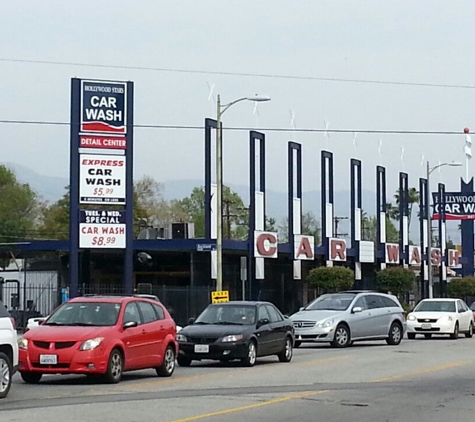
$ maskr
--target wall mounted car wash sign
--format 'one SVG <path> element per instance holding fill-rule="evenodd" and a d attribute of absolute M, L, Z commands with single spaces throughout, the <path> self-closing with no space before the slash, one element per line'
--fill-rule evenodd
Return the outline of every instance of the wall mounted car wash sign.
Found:
<path fill-rule="evenodd" d="M 80 132 L 119 134 L 126 134 L 126 83 L 118 82 L 109 82 L 81 80 L 81 103 Z"/>

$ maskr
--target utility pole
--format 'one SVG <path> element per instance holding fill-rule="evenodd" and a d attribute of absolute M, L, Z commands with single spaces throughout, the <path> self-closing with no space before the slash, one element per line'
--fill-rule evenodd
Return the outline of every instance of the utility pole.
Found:
<path fill-rule="evenodd" d="M 335 237 L 342 236 L 348 236 L 348 233 L 338 233 L 338 231 L 339 223 L 344 220 L 348 220 L 350 218 L 346 217 L 341 217 L 335 216 L 334 219 L 334 229 Z"/>

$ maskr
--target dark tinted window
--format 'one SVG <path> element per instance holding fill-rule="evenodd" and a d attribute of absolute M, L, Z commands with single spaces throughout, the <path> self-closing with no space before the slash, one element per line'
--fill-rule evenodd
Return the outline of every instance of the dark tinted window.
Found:
<path fill-rule="evenodd" d="M 161 320 L 165 318 L 164 312 L 162 307 L 160 305 L 156 304 L 152 304 L 153 307 L 157 315 L 159 320 Z"/>
<path fill-rule="evenodd" d="M 144 324 L 152 322 L 157 320 L 158 319 L 153 307 L 150 303 L 146 302 L 138 302 L 138 305 L 141 312 Z"/>
<path fill-rule="evenodd" d="M 368 306 L 366 300 L 364 296 L 360 296 L 356 301 L 353 307 L 361 307 L 363 311 L 368 309 Z"/>
<path fill-rule="evenodd" d="M 71 303 L 65 303 L 60 307 L 49 317 L 45 323 L 45 325 L 58 325 L 81 326 L 112 326 L 116 324 L 118 317 L 121 305 L 117 303 L 87 302 L 75 302 Z"/>
<path fill-rule="evenodd" d="M 420 302 L 414 310 L 416 312 L 456 312 L 455 301 L 431 300 L 424 300 Z"/>
<path fill-rule="evenodd" d="M 255 324 L 256 307 L 247 305 L 236 305 L 214 304 L 208 306 L 199 316 L 194 323 L 195 325 L 206 324 L 223 324 L 250 325 Z"/>
<path fill-rule="evenodd" d="M 275 307 L 271 305 L 266 305 L 266 307 L 270 317 L 270 322 L 280 322 L 284 319 L 282 317 Z"/>
<path fill-rule="evenodd" d="M 348 309 L 351 303 L 354 299 L 356 295 L 352 293 L 339 293 L 335 294 L 325 294 L 321 296 L 306 306 L 304 310 L 327 310 L 342 311 Z"/>
<path fill-rule="evenodd" d="M 124 324 L 130 322 L 135 322 L 140 325 L 141 324 L 141 320 L 139 311 L 137 307 L 136 302 L 131 302 L 127 304 L 127 305 L 124 312 L 123 322 Z"/>
<path fill-rule="evenodd" d="M 265 306 L 259 306 L 258 311 L 258 320 L 267 319 L 270 321 L 270 317 L 268 312 Z"/>
<path fill-rule="evenodd" d="M 381 298 L 386 307 L 398 307 L 399 309 L 399 306 L 395 301 L 388 297 L 382 296 Z"/>
<path fill-rule="evenodd" d="M 0 301 L 0 317 L 8 317 L 10 316 L 8 311 L 4 304 Z"/>
<path fill-rule="evenodd" d="M 386 306 L 381 296 L 375 295 L 369 295 L 365 297 L 368 304 L 368 308 L 370 309 L 374 309 L 386 307 Z"/>

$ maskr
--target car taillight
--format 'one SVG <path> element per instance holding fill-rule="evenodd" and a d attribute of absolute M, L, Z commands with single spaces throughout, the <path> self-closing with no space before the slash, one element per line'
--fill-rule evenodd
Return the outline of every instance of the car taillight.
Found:
<path fill-rule="evenodd" d="M 10 319 L 12 323 L 13 329 L 16 329 L 16 323 L 14 318 L 12 317 L 10 317 Z"/>

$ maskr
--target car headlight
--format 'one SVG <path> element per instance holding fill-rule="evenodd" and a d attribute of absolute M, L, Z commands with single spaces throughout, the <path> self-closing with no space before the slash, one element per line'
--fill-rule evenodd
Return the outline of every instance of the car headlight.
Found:
<path fill-rule="evenodd" d="M 440 317 L 441 322 L 445 322 L 447 321 L 449 322 L 453 321 L 453 317 L 451 315 L 447 315 L 445 316 L 441 318 Z"/>
<path fill-rule="evenodd" d="M 223 337 L 222 342 L 235 342 L 240 340 L 243 339 L 243 335 L 239 334 L 241 335 L 230 335 Z"/>
<path fill-rule="evenodd" d="M 411 321 L 415 321 L 416 319 L 416 317 L 414 315 L 410 314 L 407 318 L 407 320 Z"/>
<path fill-rule="evenodd" d="M 182 334 L 177 334 L 176 336 L 176 340 L 180 342 L 187 342 L 188 340 L 186 336 Z"/>
<path fill-rule="evenodd" d="M 334 320 L 326 320 L 328 321 L 323 321 L 317 324 L 317 327 L 322 328 L 327 328 L 333 325 Z"/>
<path fill-rule="evenodd" d="M 105 339 L 101 337 L 98 338 L 90 339 L 83 342 L 79 349 L 82 351 L 87 351 L 96 349 L 103 341 Z"/>
<path fill-rule="evenodd" d="M 20 337 L 17 342 L 18 344 L 19 349 L 26 350 L 27 350 L 28 346 L 28 340 L 23 337 Z"/>

